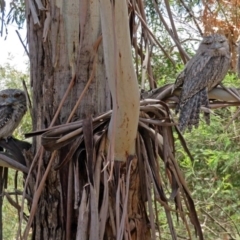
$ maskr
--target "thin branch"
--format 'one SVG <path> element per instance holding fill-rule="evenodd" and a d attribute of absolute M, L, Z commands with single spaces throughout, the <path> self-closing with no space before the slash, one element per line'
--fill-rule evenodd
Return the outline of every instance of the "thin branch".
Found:
<path fill-rule="evenodd" d="M 0 166 L 12 168 L 16 170 L 22 171 L 23 172 L 27 174 L 28 172 L 28 168 L 15 160 L 9 157 L 3 153 L 4 154 L 0 154 Z"/>
<path fill-rule="evenodd" d="M 220 9 L 220 10 L 224 16 L 225 18 L 225 20 L 228 26 L 230 27 L 231 25 L 229 22 L 226 14 L 222 7 L 222 6 L 219 2 L 219 0 L 217 0 L 218 5 Z"/>
<path fill-rule="evenodd" d="M 0 193 L 0 196 L 4 196 L 6 193 L 10 196 L 11 195 L 17 195 L 22 196 L 23 194 L 23 192 L 19 190 L 16 189 L 15 191 L 11 192 L 4 191 L 1 195 Z M 26 194 L 25 197 L 27 200 L 31 202 L 32 201 L 32 197 L 30 195 Z"/>
<path fill-rule="evenodd" d="M 26 239 L 28 238 L 29 232 L 32 225 L 33 220 L 38 206 L 38 202 L 40 198 L 43 188 L 52 165 L 53 161 L 55 160 L 56 154 L 58 152 L 54 151 L 49 161 L 46 169 L 44 173 L 40 183 L 33 197 L 33 201 L 32 206 L 30 213 L 30 214 L 27 225 L 24 232 L 23 238 Z"/>
<path fill-rule="evenodd" d="M 240 108 L 238 108 L 238 109 L 235 113 L 227 124 L 224 129 L 226 131 L 230 125 L 238 116 L 240 112 Z"/>
<path fill-rule="evenodd" d="M 25 94 L 27 99 L 27 103 L 29 110 L 31 118 L 32 120 L 33 118 L 33 112 L 31 100 L 27 89 L 26 83 L 24 79 L 22 79 L 22 82 Z"/>
<path fill-rule="evenodd" d="M 18 31 L 19 30 L 15 30 L 22 45 L 25 51 L 29 58 L 30 58 L 29 53 L 26 47 L 23 42 L 23 40 L 22 40 L 20 35 Z"/>
<path fill-rule="evenodd" d="M 197 28 L 201 36 L 203 36 L 203 33 L 199 25 L 196 20 L 196 18 L 192 12 L 191 9 L 190 10 L 186 4 L 185 4 L 183 0 L 180 0 L 180 1 L 189 14 L 193 20 L 193 21 Z"/>
<path fill-rule="evenodd" d="M 73 76 L 71 81 L 63 97 L 62 101 L 61 101 L 57 110 L 51 123 L 49 127 L 52 127 L 55 123 L 55 122 L 57 119 L 60 112 L 65 101 L 71 90 L 75 84 L 76 76 L 76 74 L 73 75 L 75 76 Z"/>
<path fill-rule="evenodd" d="M 173 39 L 176 43 L 181 57 L 184 63 L 185 65 L 186 63 L 189 59 L 189 57 L 181 46 L 179 42 L 179 39 L 177 31 L 173 20 L 172 13 L 170 7 L 169 2 L 168 0 L 164 0 L 165 2 L 165 4 L 168 14 L 172 28 L 173 33 L 172 36 L 174 36 L 174 39 Z"/>
<path fill-rule="evenodd" d="M 228 88 L 227 88 L 221 83 L 219 85 L 225 90 L 239 101 L 240 101 L 240 96 L 239 92 L 237 96 L 237 92 L 232 91 L 232 89 Z"/>
<path fill-rule="evenodd" d="M 171 30 L 168 26 L 168 25 L 165 20 L 158 7 L 156 3 L 156 0 L 152 0 L 154 4 L 155 9 L 158 14 L 160 19 L 164 26 L 167 31 L 177 46 L 179 50 L 180 53 L 184 54 L 185 57 L 182 59 L 185 64 L 187 59 L 188 60 L 190 59 L 186 52 L 184 50 L 179 42 L 178 38 L 177 40 L 176 38 Z"/>
<path fill-rule="evenodd" d="M 220 222 L 215 219 L 208 213 L 203 209 L 200 210 L 214 222 L 222 229 L 223 229 L 225 233 L 227 233 L 230 237 L 231 239 L 235 239 L 234 238 L 231 234 L 230 232 L 229 234 L 229 232 Z"/>
<path fill-rule="evenodd" d="M 2 11 L 1 26 L 1 30 L 0 32 L 1 34 L 1 38 L 3 36 L 3 32 L 4 18 L 4 11 L 0 10 Z"/>
<path fill-rule="evenodd" d="M 142 18 L 139 13 L 136 12 L 136 14 L 139 18 L 144 27 L 146 28 L 148 32 L 154 40 L 155 42 L 159 47 L 165 55 L 171 62 L 173 65 L 174 67 L 176 64 L 175 62 L 165 50 L 159 42 L 151 31 L 148 27 L 147 25 Z"/>
<path fill-rule="evenodd" d="M 238 229 L 236 224 L 232 218 L 227 212 L 227 211 L 224 210 L 221 206 L 216 203 L 214 204 L 225 213 L 231 221 L 235 227 L 236 230 L 238 235 L 240 235 L 240 233 Z"/>

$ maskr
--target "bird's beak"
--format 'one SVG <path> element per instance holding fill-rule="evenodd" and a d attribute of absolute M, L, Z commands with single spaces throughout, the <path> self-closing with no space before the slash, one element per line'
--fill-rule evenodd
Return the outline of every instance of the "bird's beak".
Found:
<path fill-rule="evenodd" d="M 222 45 L 218 42 L 217 42 L 211 47 L 214 49 L 218 49 L 222 47 Z"/>
<path fill-rule="evenodd" d="M 4 104 L 0 104 L 3 105 L 7 105 L 5 106 L 12 105 L 14 102 L 14 98 L 10 97 L 9 97 L 6 99 L 5 100 Z"/>

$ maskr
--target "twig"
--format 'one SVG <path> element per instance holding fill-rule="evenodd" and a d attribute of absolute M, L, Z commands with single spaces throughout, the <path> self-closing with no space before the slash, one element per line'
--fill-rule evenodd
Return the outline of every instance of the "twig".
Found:
<path fill-rule="evenodd" d="M 21 43 L 24 48 L 25 51 L 29 58 L 30 58 L 29 52 L 28 51 L 22 40 L 20 35 L 18 31 L 19 30 L 15 30 Z"/>
<path fill-rule="evenodd" d="M 142 24 L 146 29 L 150 35 L 154 40 L 155 42 L 159 47 L 165 55 L 171 62 L 173 65 L 174 67 L 176 64 L 175 62 L 165 50 L 159 42 L 151 31 L 148 27 L 147 25 L 142 18 L 139 13 L 136 12 L 136 14 L 140 20 Z"/>
<path fill-rule="evenodd" d="M 25 181 L 23 193 L 21 205 L 21 209 L 20 216 L 19 224 L 18 228 L 17 237 L 16 239 L 18 239 L 19 236 L 21 240 L 22 239 L 21 234 L 22 221 L 24 216 L 23 217 L 24 204 L 25 196 L 27 195 L 26 192 L 27 187 L 30 179 L 31 174 L 36 163 L 40 154 L 44 151 L 44 148 L 41 146 L 38 150 L 34 157 L 33 161 L 32 162 L 29 170 L 28 173 L 27 177 Z"/>
<path fill-rule="evenodd" d="M 219 85 L 230 94 L 235 97 L 239 102 L 240 100 L 240 96 L 236 95 L 230 88 L 226 88 L 221 82 Z"/>
<path fill-rule="evenodd" d="M 141 85 L 141 89 L 144 89 L 145 87 L 145 79 L 147 68 L 147 66 L 149 62 L 150 53 L 149 52 L 149 45 L 146 45 L 146 52 L 144 60 L 142 66 L 142 72 Z"/>
<path fill-rule="evenodd" d="M 185 65 L 186 63 L 189 59 L 189 57 L 181 46 L 179 42 L 179 39 L 177 31 L 173 20 L 172 13 L 170 8 L 169 1 L 167 0 L 163 0 L 165 1 L 165 5 L 167 10 L 170 21 L 172 27 L 173 33 L 171 36 L 173 37 L 174 36 L 173 40 L 175 41 L 179 51 L 181 57 Z"/>
<path fill-rule="evenodd" d="M 181 41 L 180 40 L 180 44 L 182 44 L 188 41 L 195 41 L 200 42 L 200 39 L 194 38 L 188 38 L 186 39 L 185 39 Z M 174 51 L 173 50 L 177 45 L 176 44 L 174 45 L 170 48 L 170 52 Z"/>
<path fill-rule="evenodd" d="M 11 198 L 9 194 L 6 192 L 5 191 L 5 195 L 8 201 L 12 206 L 18 210 L 21 210 L 21 206 Z"/>
<path fill-rule="evenodd" d="M 28 168 L 22 164 L 18 162 L 4 154 L 0 153 L 0 166 L 12 168 L 16 170 L 19 170 L 27 174 L 28 172 Z"/>
<path fill-rule="evenodd" d="M 1 38 L 3 36 L 3 32 L 4 18 L 4 10 L 2 6 L 1 7 L 2 16 L 1 21 L 1 29 L 0 34 L 1 32 Z M 3 5 L 3 2 L 2 3 Z"/>
<path fill-rule="evenodd" d="M 216 206 L 224 212 L 225 212 L 225 213 L 229 218 L 235 227 L 238 235 L 240 235 L 240 232 L 239 232 L 237 227 L 235 223 L 231 217 L 222 207 L 215 203 Z"/>
<path fill-rule="evenodd" d="M 154 5 L 155 9 L 159 16 L 159 17 L 165 28 L 171 37 L 174 41 L 178 48 L 180 53 L 184 54 L 185 57 L 182 59 L 185 64 L 187 59 L 188 60 L 189 60 L 189 56 L 187 54 L 184 50 L 179 42 L 178 38 L 177 40 L 173 33 L 169 28 L 165 20 L 158 7 L 156 3 L 156 0 L 153 0 Z"/>
<path fill-rule="evenodd" d="M 72 218 L 72 214 L 73 208 L 72 210 L 73 200 L 72 202 L 73 196 L 73 161 L 70 161 L 68 168 L 68 179 L 67 200 L 67 213 L 68 213 L 66 217 L 66 239 L 71 239 L 71 235 L 72 231 L 71 230 Z"/>
<path fill-rule="evenodd" d="M 218 5 L 221 11 L 225 18 L 226 24 L 227 22 L 228 27 L 232 26 L 231 25 L 229 22 L 226 14 L 222 7 L 222 6 L 219 2 L 219 0 L 217 0 Z"/>
<path fill-rule="evenodd" d="M 224 129 L 226 131 L 230 125 L 234 120 L 234 118 L 235 120 L 238 115 L 239 115 L 240 111 L 240 108 L 238 108 L 238 109 L 230 120 L 227 124 Z"/>
<path fill-rule="evenodd" d="M 22 82 L 25 94 L 27 99 L 27 103 L 30 113 L 31 119 L 33 119 L 32 105 L 31 101 L 27 88 L 25 80 L 22 78 Z"/>
<path fill-rule="evenodd" d="M 180 1 L 185 8 L 186 9 L 193 20 L 193 21 L 195 24 L 201 36 L 203 36 L 203 33 L 198 23 L 197 22 L 195 17 L 192 12 L 184 2 L 185 1 L 181 0 Z"/>
<path fill-rule="evenodd" d="M 23 194 L 23 192 L 19 190 L 16 189 L 15 191 L 11 192 L 4 191 L 1 195 L 0 193 L 0 196 L 4 196 L 6 193 L 10 196 L 11 195 L 17 195 L 22 196 Z M 31 196 L 26 194 L 26 196 L 25 196 L 27 200 L 32 201 L 32 197 Z"/>
<path fill-rule="evenodd" d="M 24 232 L 23 239 L 27 239 L 30 229 L 32 225 L 33 220 L 37 209 L 38 203 L 40 197 L 49 172 L 51 168 L 53 162 L 55 158 L 57 151 L 54 151 L 52 154 L 51 158 L 49 161 L 48 165 L 46 169 L 39 185 L 36 192 L 34 194 L 32 206 L 30 213 L 29 219 L 26 227 Z"/>
<path fill-rule="evenodd" d="M 76 78 L 76 74 L 73 75 L 75 76 L 73 76 L 71 81 L 68 87 L 66 92 L 65 93 L 61 102 L 60 103 L 58 108 L 52 121 L 49 127 L 52 127 L 54 124 L 59 114 L 66 99 L 70 91 L 74 85 L 75 83 Z"/>
<path fill-rule="evenodd" d="M 135 10 L 135 12 L 144 28 L 146 29 L 149 34 L 153 39 L 154 41 L 159 47 L 165 55 L 171 62 L 174 65 L 172 66 L 176 66 L 176 63 L 175 62 L 171 57 L 165 50 L 156 38 L 154 34 L 151 31 L 148 26 L 146 22 L 142 17 L 140 13 L 141 13 L 138 7 L 139 6 L 136 6 L 137 10 L 136 12 Z M 134 8 L 131 2 L 128 2 L 129 6 L 132 6 L 130 7 Z"/>
<path fill-rule="evenodd" d="M 199 209 L 205 214 L 214 222 L 221 228 L 226 232 L 224 233 L 226 233 L 231 237 L 229 238 L 234 239 L 234 237 L 230 234 L 232 233 L 228 233 L 230 232 L 221 224 L 208 213 L 203 209 Z"/>

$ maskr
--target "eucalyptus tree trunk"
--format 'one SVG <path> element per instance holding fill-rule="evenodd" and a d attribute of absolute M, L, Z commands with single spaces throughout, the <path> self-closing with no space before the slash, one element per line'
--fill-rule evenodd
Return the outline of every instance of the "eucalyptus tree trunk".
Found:
<path fill-rule="evenodd" d="M 116 111 L 110 125 L 108 138 L 110 143 L 110 150 L 115 148 L 115 154 L 110 154 L 111 160 L 126 161 L 129 155 L 134 156 L 135 152 L 135 142 L 139 109 L 139 99 L 136 79 L 133 68 L 131 54 L 126 1 L 114 4 L 109 1 L 68 0 L 44 1 L 27 1 L 26 11 L 31 75 L 31 83 L 33 94 L 33 131 L 48 128 L 49 126 L 65 124 L 67 122 L 92 116 L 96 116 L 109 110 L 113 107 Z M 54 161 L 39 199 L 38 204 L 32 226 L 32 239 L 75 239 L 77 230 L 77 211 L 69 215 L 69 208 L 66 207 L 72 186 L 68 186 L 69 171 L 72 171 L 69 164 L 57 171 L 53 168 L 68 154 L 69 147 L 65 145 L 55 156 Z M 39 182 L 43 176 L 52 153 L 43 151 L 38 163 L 38 171 L 31 181 Z M 53 120 L 62 99 L 67 90 L 72 83 L 74 84 L 53 124 Z M 90 84 L 73 116 L 69 116 L 85 87 L 89 82 Z M 106 226 L 105 237 L 116 238 L 115 233 L 108 219 Z M 34 140 L 34 155 L 41 147 L 41 138 L 37 136 Z M 132 209 L 145 205 L 138 202 L 140 197 L 135 197 L 134 208 L 130 200 L 128 208 Z M 79 239 L 86 239 L 83 232 Z M 66 222 L 71 217 L 71 226 Z M 138 215 L 139 220 L 146 216 Z M 127 79 L 127 85 L 125 84 L 123 79 Z M 135 187 L 139 188 L 139 184 L 135 183 Z M 111 101 L 110 88 L 113 97 Z M 147 232 L 147 227 L 141 228 Z M 125 17 L 124 22 L 119 19 Z M 132 106 L 127 106 L 129 101 Z M 124 131 L 118 131 L 122 127 Z M 80 189 L 81 195 L 84 189 Z"/>
<path fill-rule="evenodd" d="M 66 123 L 71 111 L 88 81 L 90 75 L 93 67 L 93 60 L 94 54 L 93 45 L 101 35 L 100 22 L 100 14 L 97 4 L 91 4 L 87 1 L 72 0 L 70 1 L 52 1 L 49 5 L 45 5 L 48 11 L 40 11 L 39 22 L 34 19 L 34 15 L 31 10 L 27 17 L 28 37 L 30 57 L 31 80 L 31 84 L 33 92 L 33 130 L 45 129 L 49 127 L 61 100 L 68 87 L 71 80 L 76 74 L 75 84 L 63 106 L 55 124 L 58 125 Z M 33 228 L 33 239 L 66 239 L 65 235 L 66 231 L 66 202 L 68 186 L 66 185 L 69 172 L 64 170 L 56 171 L 52 169 L 47 180 L 47 184 L 39 201 Z M 109 90 L 105 74 L 105 70 L 102 49 L 102 45 L 99 45 L 98 54 L 95 76 L 89 89 L 85 94 L 81 104 L 75 113 L 78 118 L 85 117 L 90 114 L 97 115 L 110 109 L 111 103 Z M 60 155 L 56 157 L 56 162 L 63 158 L 68 149 L 61 149 Z M 49 161 L 49 152 L 43 156 L 43 166 Z M 39 136 L 35 143 L 35 154 L 41 143 Z"/>

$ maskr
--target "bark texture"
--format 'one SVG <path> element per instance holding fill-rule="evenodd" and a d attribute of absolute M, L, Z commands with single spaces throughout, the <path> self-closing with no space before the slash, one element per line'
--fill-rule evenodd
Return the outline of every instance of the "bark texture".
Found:
<path fill-rule="evenodd" d="M 44 9 L 38 13 L 39 23 L 36 19 L 34 13 L 38 7 L 36 2 L 32 1 L 31 5 L 27 5 L 27 22 L 28 38 L 30 57 L 31 83 L 33 94 L 33 129 L 37 130 L 49 127 L 61 100 L 68 87 L 70 81 L 76 75 L 75 84 L 64 104 L 58 117 L 55 125 L 65 124 L 70 113 L 88 81 L 92 72 L 94 61 L 94 44 L 101 35 L 98 1 L 83 1 L 75 0 L 65 1 L 57 1 L 43 2 Z M 59 171 L 51 170 L 46 182 L 44 190 L 40 198 L 33 227 L 33 239 L 66 239 L 66 215 L 68 168 L 66 167 Z M 95 75 L 80 105 L 75 112 L 74 119 L 86 117 L 91 114 L 97 115 L 110 109 L 111 106 L 110 95 L 105 74 L 104 61 L 102 51 L 102 45 L 99 46 Z M 40 178 L 43 174 L 47 163 L 50 157 L 50 153 L 46 152 L 43 156 L 39 174 Z M 55 160 L 55 165 L 65 157 L 69 147 L 64 147 L 58 154 Z M 34 143 L 34 150 L 35 154 L 41 144 L 41 140 L 38 136 Z M 73 224 L 73 237 L 76 230 Z M 32 179 L 32 185 L 36 179 Z"/>

